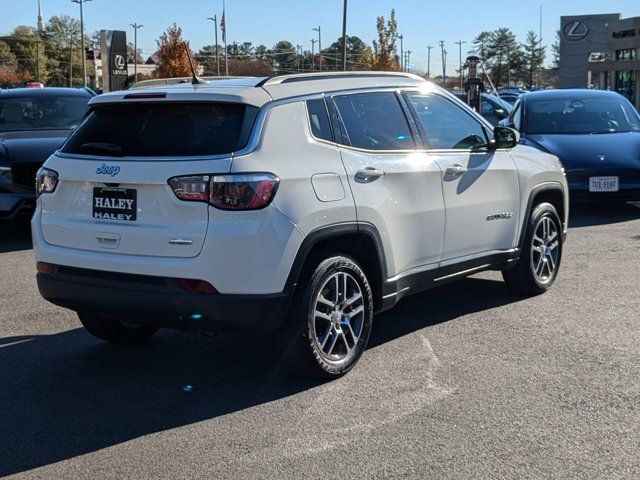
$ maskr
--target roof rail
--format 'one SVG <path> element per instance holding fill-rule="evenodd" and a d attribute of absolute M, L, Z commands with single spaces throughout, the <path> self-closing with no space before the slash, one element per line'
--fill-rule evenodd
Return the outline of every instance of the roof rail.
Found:
<path fill-rule="evenodd" d="M 278 75 L 266 78 L 257 84 L 256 87 L 298 82 L 309 81 L 330 80 L 343 78 L 347 79 L 352 78 L 381 78 L 398 77 L 416 80 L 425 80 L 421 77 L 414 74 L 401 72 L 368 71 L 346 72 L 320 72 L 312 73 L 290 74 Z"/>
<path fill-rule="evenodd" d="M 191 83 L 192 77 L 173 77 L 171 78 L 167 78 L 143 80 L 130 85 L 127 89 L 136 89 L 183 84 L 186 83 Z M 212 77 L 206 76 L 200 78 L 207 81 L 236 79 L 241 78 L 247 78 L 240 76 L 214 76 Z"/>

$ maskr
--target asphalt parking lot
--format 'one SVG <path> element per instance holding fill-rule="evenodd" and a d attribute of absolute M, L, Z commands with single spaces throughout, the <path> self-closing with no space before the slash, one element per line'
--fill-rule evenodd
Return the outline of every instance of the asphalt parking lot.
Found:
<path fill-rule="evenodd" d="M 148 346 L 136 349 L 105 345 L 82 330 L 73 313 L 48 304 L 38 296 L 28 229 L 17 223 L 0 224 L 0 476 L 16 474 L 19 478 L 328 478 L 640 478 L 640 208 L 632 206 L 574 211 L 559 278 L 551 292 L 528 300 L 508 294 L 498 273 L 488 272 L 402 301 L 397 308 L 377 317 L 369 348 L 355 370 L 340 380 L 323 384 L 289 376 L 271 359 L 272 351 L 264 339 L 239 336 L 206 337 L 183 332 L 161 331 Z"/>

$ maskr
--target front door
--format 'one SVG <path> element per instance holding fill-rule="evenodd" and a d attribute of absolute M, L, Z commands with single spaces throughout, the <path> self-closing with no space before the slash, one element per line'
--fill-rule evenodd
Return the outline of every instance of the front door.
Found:
<path fill-rule="evenodd" d="M 482 146 L 487 144 L 487 131 L 480 120 L 475 118 L 474 114 L 438 92 L 407 92 L 407 96 L 419 119 L 429 145 L 429 154 L 440 167 L 446 215 L 443 249 L 441 259 L 443 264 L 461 261 L 466 258 L 508 249 L 514 246 L 519 214 L 519 187 L 517 170 L 508 150 L 489 151 Z"/>

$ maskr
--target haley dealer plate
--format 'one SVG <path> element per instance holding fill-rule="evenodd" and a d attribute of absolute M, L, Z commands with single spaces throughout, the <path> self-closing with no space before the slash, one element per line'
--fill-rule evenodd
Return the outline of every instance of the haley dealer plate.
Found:
<path fill-rule="evenodd" d="M 93 199 L 92 216 L 96 219 L 105 219 L 123 221 L 135 221 L 137 212 L 137 191 L 134 189 L 129 189 L 106 187 L 94 187 L 93 192 Z"/>

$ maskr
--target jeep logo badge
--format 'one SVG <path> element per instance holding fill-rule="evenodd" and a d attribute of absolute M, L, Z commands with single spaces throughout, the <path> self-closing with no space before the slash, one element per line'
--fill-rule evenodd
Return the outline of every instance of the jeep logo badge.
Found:
<path fill-rule="evenodd" d="M 588 28 L 584 22 L 580 21 L 574 21 L 567 24 L 563 27 L 563 35 L 567 40 L 576 41 L 580 40 L 586 37 L 588 33 Z"/>
<path fill-rule="evenodd" d="M 101 175 L 109 175 L 112 177 L 116 176 L 119 172 L 121 167 L 117 166 L 109 166 L 104 163 L 101 166 L 96 169 L 96 174 Z"/>

